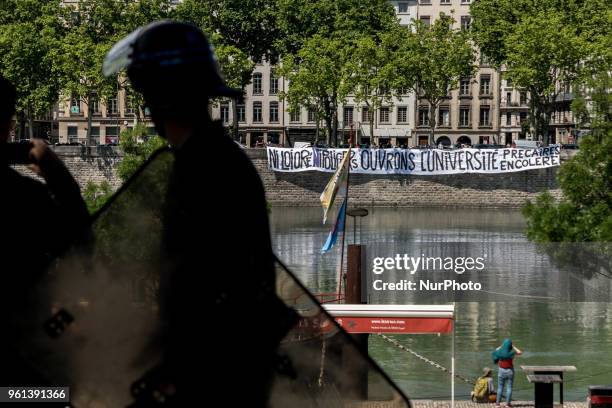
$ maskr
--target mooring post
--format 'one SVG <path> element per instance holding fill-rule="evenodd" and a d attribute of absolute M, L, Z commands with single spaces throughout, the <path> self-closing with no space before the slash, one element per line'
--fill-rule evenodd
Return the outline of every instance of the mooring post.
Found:
<path fill-rule="evenodd" d="M 366 249 L 365 245 L 348 245 L 348 265 L 346 278 L 345 299 L 345 304 L 362 304 L 367 303 L 366 266 Z M 343 363 L 348 372 L 352 373 L 351 377 L 346 379 L 346 391 L 354 398 L 362 400 L 367 400 L 368 396 L 368 366 L 364 359 L 354 355 L 359 352 L 352 347 L 348 347 L 343 354 Z M 352 334 L 359 350 L 366 355 L 368 354 L 368 334 Z"/>

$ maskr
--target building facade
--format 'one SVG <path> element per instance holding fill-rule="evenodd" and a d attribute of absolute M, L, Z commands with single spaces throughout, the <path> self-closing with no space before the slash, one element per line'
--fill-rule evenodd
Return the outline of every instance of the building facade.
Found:
<path fill-rule="evenodd" d="M 447 100 L 442 103 L 436 113 L 435 144 L 449 145 L 458 143 L 469 144 L 506 144 L 505 136 L 500 136 L 500 73 L 480 58 L 479 70 L 470 78 L 462 78 L 457 89 L 451 91 Z M 248 146 L 262 146 L 268 143 L 287 145 L 297 141 L 314 142 L 317 138 L 316 118 L 313 113 L 303 109 L 294 113 L 289 113 L 285 102 L 278 99 L 278 89 L 284 89 L 289 84 L 282 78 L 276 78 L 273 74 L 273 67 L 266 63 L 257 65 L 251 84 L 247 86 L 244 104 L 237 106 L 240 129 L 240 142 Z M 374 144 L 378 146 L 413 146 L 429 144 L 429 108 L 426 101 L 415 98 L 414 94 L 407 93 L 399 98 L 394 97 L 390 103 L 371 114 L 366 106 L 356 104 L 351 97 L 338 109 L 339 133 L 345 140 L 352 131 L 357 137 L 357 141 L 362 144 Z M 413 20 L 419 19 L 430 25 L 442 13 L 453 15 L 458 28 L 470 29 L 469 0 L 410 0 L 406 1 L 390 1 L 401 24 L 407 25 Z M 221 102 L 212 108 L 213 117 L 221 120 L 228 126 L 232 125 L 233 114 L 230 102 Z M 372 133 L 370 120 L 374 121 Z M 519 132 L 513 131 L 514 136 L 518 137 Z"/>
<path fill-rule="evenodd" d="M 108 98 L 99 98 L 94 95 L 91 100 L 92 106 L 91 128 L 88 136 L 89 113 L 88 100 L 75 96 L 68 98 L 63 98 L 58 105 L 57 115 L 58 129 L 58 142 L 64 144 L 79 144 L 91 146 L 104 145 L 118 145 L 120 133 L 124 130 L 133 128 L 139 120 L 146 125 L 150 134 L 155 134 L 154 128 L 147 111 L 140 108 L 132 103 L 126 89 L 118 88 L 116 93 Z"/>

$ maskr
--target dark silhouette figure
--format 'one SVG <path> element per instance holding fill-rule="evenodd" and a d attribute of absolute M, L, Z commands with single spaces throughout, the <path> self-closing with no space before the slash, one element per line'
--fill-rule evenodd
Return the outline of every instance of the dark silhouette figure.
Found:
<path fill-rule="evenodd" d="M 219 74 L 212 50 L 204 34 L 193 25 L 162 20 L 144 27 L 115 46 L 105 60 L 105 73 L 110 74 L 124 67 L 115 61 L 127 60 L 128 76 L 134 87 L 142 93 L 158 132 L 175 148 L 175 162 L 168 181 L 169 185 L 165 206 L 162 252 L 165 260 L 160 277 L 160 305 L 162 330 L 163 364 L 145 375 L 137 385 L 148 392 L 140 392 L 134 406 L 154 406 L 162 394 L 166 406 L 266 406 L 279 342 L 292 324 L 293 314 L 275 294 L 275 275 L 264 190 L 256 170 L 241 148 L 226 135 L 221 125 L 210 120 L 208 109 L 209 99 L 220 96 L 239 98 L 241 93 L 225 86 Z"/>
<path fill-rule="evenodd" d="M 8 138 L 15 124 L 14 120 L 16 97 L 15 87 L 7 80 L 0 76 L 0 190 L 0 269 L 2 273 L 2 283 L 0 287 L 0 309 L 4 315 L 2 335 L 0 339 L 0 359 L 2 366 L 0 373 L 0 386 L 15 385 L 44 385 L 43 380 L 25 357 L 15 351 L 15 343 L 19 337 L 20 313 L 29 306 L 26 299 L 36 285 L 37 280 L 44 272 L 46 265 L 60 252 L 66 248 L 88 221 L 88 212 L 80 194 L 79 187 L 64 165 L 44 141 L 35 139 L 28 143 L 8 144 Z M 16 163 L 29 163 L 29 167 L 44 179 L 44 183 L 22 175 L 10 166 Z"/>

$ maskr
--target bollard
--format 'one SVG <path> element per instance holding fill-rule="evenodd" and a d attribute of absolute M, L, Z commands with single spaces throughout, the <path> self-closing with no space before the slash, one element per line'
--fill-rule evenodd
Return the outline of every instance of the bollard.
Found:
<path fill-rule="evenodd" d="M 367 303 L 366 270 L 366 249 L 365 245 L 348 245 L 348 265 L 346 277 L 345 298 L 345 304 L 360 304 Z M 344 382 L 344 388 L 350 397 L 359 400 L 368 400 L 368 366 L 364 359 L 354 355 L 358 352 L 352 347 L 346 347 L 343 353 L 343 365 L 347 370 L 347 372 L 353 373 L 350 378 L 346 378 Z M 351 334 L 357 345 L 357 346 L 364 354 L 368 355 L 368 334 Z"/>

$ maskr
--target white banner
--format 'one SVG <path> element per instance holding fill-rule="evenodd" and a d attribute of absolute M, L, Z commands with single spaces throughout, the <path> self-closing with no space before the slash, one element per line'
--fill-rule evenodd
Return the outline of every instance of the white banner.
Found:
<path fill-rule="evenodd" d="M 430 149 L 362 149 L 356 148 L 351 150 L 350 167 L 352 173 L 365 174 L 395 174 L 436 175 L 470 173 L 501 173 L 514 172 L 560 166 L 560 146 L 553 146 L 530 149 L 507 148 L 497 149 L 462 149 L 452 150 Z M 268 169 L 280 172 L 294 172 L 311 171 L 334 172 L 348 149 L 296 148 L 285 148 L 267 147 Z"/>

